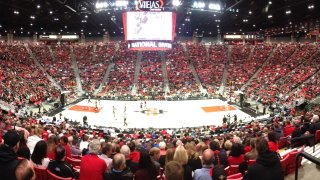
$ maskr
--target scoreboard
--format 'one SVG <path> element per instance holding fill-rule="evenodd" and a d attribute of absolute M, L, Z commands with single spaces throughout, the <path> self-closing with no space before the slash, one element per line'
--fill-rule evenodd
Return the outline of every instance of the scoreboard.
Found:
<path fill-rule="evenodd" d="M 125 39 L 128 43 L 128 48 L 134 50 L 162 50 L 171 49 L 171 43 L 174 39 L 176 22 L 176 14 L 173 12 L 151 11 L 132 11 L 128 12 L 123 12 L 123 23 Z"/>

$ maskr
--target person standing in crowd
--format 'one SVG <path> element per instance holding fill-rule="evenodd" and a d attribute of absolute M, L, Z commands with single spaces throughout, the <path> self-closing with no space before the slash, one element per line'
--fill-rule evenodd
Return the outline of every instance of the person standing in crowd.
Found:
<path fill-rule="evenodd" d="M 179 162 L 183 168 L 184 172 L 184 176 L 183 177 L 184 180 L 192 180 L 192 169 L 191 167 L 187 165 L 188 160 L 188 156 L 186 151 L 184 147 L 182 146 L 184 145 L 178 145 L 178 146 L 175 151 L 174 158 L 173 160 Z"/>
<path fill-rule="evenodd" d="M 151 180 L 156 179 L 157 175 L 157 171 L 156 167 L 154 163 L 151 159 L 149 155 L 146 151 L 147 150 L 143 150 L 140 154 L 139 164 L 137 172 L 135 174 L 135 180 Z"/>
<path fill-rule="evenodd" d="M 130 169 L 134 174 L 138 169 L 138 163 L 132 161 L 132 159 L 130 159 L 130 152 L 131 152 L 129 147 L 127 145 L 123 145 L 120 150 L 120 153 L 124 155 L 125 157 L 126 163 L 126 167 L 130 168 Z"/>
<path fill-rule="evenodd" d="M 284 180 L 283 174 L 282 173 L 282 169 L 281 165 L 280 160 L 276 152 L 273 152 L 269 151 L 268 143 L 267 140 L 262 137 L 257 139 L 256 140 L 256 148 L 258 153 L 258 157 L 255 164 L 251 165 L 248 169 L 247 173 L 244 175 L 243 180 L 258 180 L 256 179 L 263 180 Z"/>
<path fill-rule="evenodd" d="M 171 161 L 167 163 L 165 167 L 165 179 L 168 180 L 184 180 L 184 171 L 183 167 L 179 162 L 175 161 Z"/>
<path fill-rule="evenodd" d="M 90 179 L 95 180 L 102 180 L 103 178 L 103 173 L 106 172 L 107 168 L 107 166 L 104 160 L 100 159 L 98 156 L 99 151 L 101 147 L 100 142 L 98 139 L 93 139 L 89 144 L 89 154 L 82 157 L 81 161 L 80 172 L 80 179 L 86 180 Z"/>
<path fill-rule="evenodd" d="M 11 130 L 6 133 L 3 137 L 4 141 L 4 144 L 0 145 L 0 175 L 1 179 L 10 180 L 14 180 L 16 179 L 15 170 L 19 163 L 18 157 L 16 153 L 17 152 L 19 148 L 20 138 L 19 134 L 14 130 Z"/>
<path fill-rule="evenodd" d="M 112 158 L 110 158 L 112 153 L 112 145 L 108 143 L 104 142 L 102 143 L 101 144 L 101 153 L 102 153 L 99 157 L 104 160 L 107 166 L 107 172 L 111 172 L 112 168 Z"/>
<path fill-rule="evenodd" d="M 213 158 L 213 151 L 211 149 L 207 149 L 203 152 L 202 161 L 202 165 L 203 165 L 201 169 L 199 169 L 195 170 L 193 178 L 193 180 L 206 180 L 211 179 L 210 170 L 211 166 L 212 168 Z"/>
<path fill-rule="evenodd" d="M 123 154 L 119 153 L 118 153 L 114 155 L 113 160 L 113 167 L 111 171 L 112 172 L 106 173 L 105 172 L 103 180 L 133 180 L 133 174 L 130 170 L 130 168 L 127 168 L 126 163 L 125 157 Z"/>

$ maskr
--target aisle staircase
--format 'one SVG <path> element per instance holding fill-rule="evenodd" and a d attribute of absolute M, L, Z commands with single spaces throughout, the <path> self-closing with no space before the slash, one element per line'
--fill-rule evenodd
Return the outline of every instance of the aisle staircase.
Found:
<path fill-rule="evenodd" d="M 112 56 L 110 58 L 111 60 L 103 77 L 99 86 L 94 92 L 93 94 L 96 95 L 101 91 L 103 86 L 105 85 L 103 84 L 106 84 L 109 77 L 110 72 L 114 66 L 115 65 L 114 63 L 114 59 L 118 58 L 117 53 L 120 47 L 118 43 L 115 45 L 115 49 Z M 94 46 L 93 49 L 93 57 L 94 59 L 92 60 L 95 60 L 96 54 L 96 46 Z"/>
<path fill-rule="evenodd" d="M 62 89 L 60 85 L 56 82 L 54 78 L 47 73 L 47 72 L 39 62 L 29 47 L 28 44 L 25 44 L 25 47 L 31 58 L 35 63 L 40 70 L 44 73 L 51 83 L 55 86 L 61 91 L 62 91 Z"/>
<path fill-rule="evenodd" d="M 159 52 L 161 57 L 162 68 L 164 83 L 164 90 L 165 94 L 169 94 L 170 92 L 169 82 L 168 77 L 167 68 L 165 56 L 165 51 L 161 51 Z"/>
<path fill-rule="evenodd" d="M 141 66 L 142 52 L 140 51 L 138 52 L 137 53 L 137 60 L 135 66 L 134 78 L 132 91 L 131 94 L 134 95 L 137 93 L 138 85 L 138 79 L 140 71 Z"/>
<path fill-rule="evenodd" d="M 251 83 L 253 79 L 255 79 L 258 74 L 262 71 L 262 69 L 269 61 L 274 55 L 275 51 L 277 50 L 277 46 L 275 47 L 274 47 L 272 51 L 270 53 L 267 59 L 266 60 L 256 72 L 251 77 L 240 89 L 241 91 L 245 90 L 246 87 Z"/>
<path fill-rule="evenodd" d="M 81 95 L 85 93 L 82 88 L 82 85 L 79 73 L 78 63 L 77 62 L 76 57 L 74 53 L 73 46 L 70 46 L 70 52 L 72 63 L 72 68 L 73 68 L 76 81 L 78 93 L 80 93 L 77 95 Z"/>
<path fill-rule="evenodd" d="M 182 44 L 184 51 L 184 53 L 189 62 L 189 69 L 190 69 L 192 73 L 195 78 L 196 83 L 199 88 L 200 92 L 204 92 L 204 89 L 202 85 L 199 77 L 192 62 L 188 53 L 188 50 L 185 44 Z"/>
<path fill-rule="evenodd" d="M 225 90 L 225 86 L 227 78 L 228 72 L 228 66 L 230 62 L 232 50 L 233 48 L 233 46 L 228 46 L 227 57 L 227 59 L 225 63 L 223 75 L 221 80 L 221 84 L 219 88 L 219 93 L 222 94 L 223 94 Z"/>

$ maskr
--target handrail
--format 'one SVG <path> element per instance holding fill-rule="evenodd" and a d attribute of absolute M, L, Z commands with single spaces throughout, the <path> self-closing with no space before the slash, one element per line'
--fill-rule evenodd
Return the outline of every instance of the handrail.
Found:
<path fill-rule="evenodd" d="M 314 141 L 312 142 L 313 150 L 313 154 L 315 151 L 315 147 L 316 143 L 315 136 L 314 134 L 309 134 L 311 135 L 302 136 L 290 139 L 291 147 L 293 148 L 294 143 L 300 142 L 304 142 L 302 143 L 306 144 L 305 142 L 310 140 Z"/>
<path fill-rule="evenodd" d="M 299 157 L 301 156 L 318 165 L 320 165 L 320 159 L 316 158 L 316 157 L 309 154 L 305 152 L 301 152 L 296 155 L 295 166 L 295 180 L 298 180 L 298 171 Z"/>

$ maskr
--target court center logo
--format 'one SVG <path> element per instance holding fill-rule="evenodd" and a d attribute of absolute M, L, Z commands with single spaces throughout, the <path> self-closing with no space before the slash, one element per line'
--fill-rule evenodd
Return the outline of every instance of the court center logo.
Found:
<path fill-rule="evenodd" d="M 162 11 L 164 7 L 164 0 L 139 0 L 136 6 L 137 11 L 138 10 L 147 11 Z"/>

